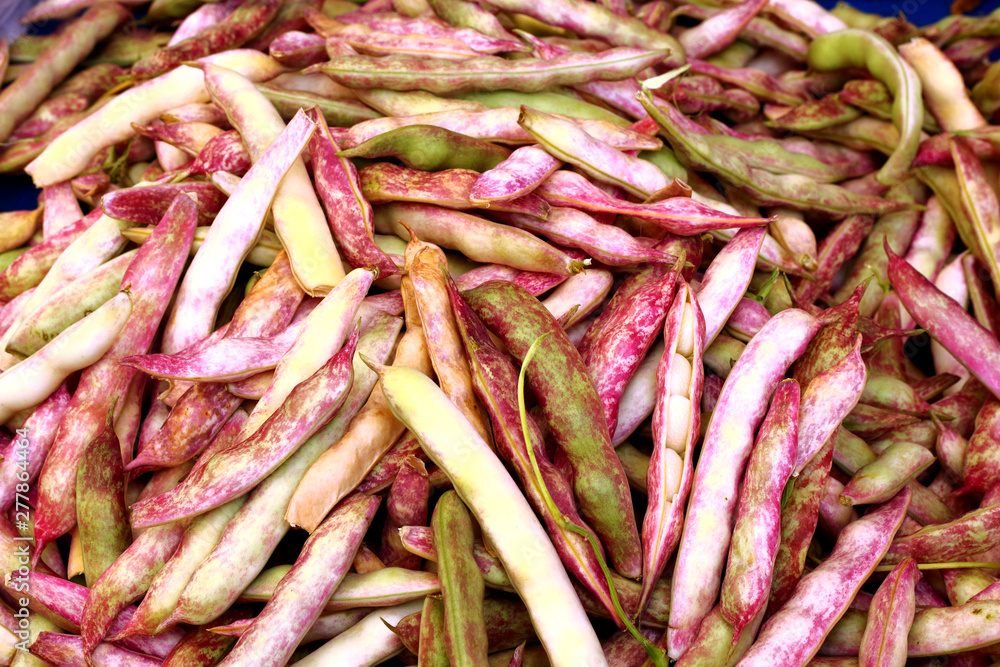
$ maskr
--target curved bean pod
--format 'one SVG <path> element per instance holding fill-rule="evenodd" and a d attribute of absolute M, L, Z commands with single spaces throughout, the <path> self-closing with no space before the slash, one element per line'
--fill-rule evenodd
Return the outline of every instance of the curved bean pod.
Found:
<path fill-rule="evenodd" d="M 801 579 L 792 596 L 764 625 L 756 641 L 739 664 L 743 667 L 770 665 L 776 660 L 789 667 L 805 665 L 816 653 L 839 617 L 845 612 L 856 592 L 878 563 L 904 518 L 911 493 L 906 488 L 891 500 L 847 527 L 842 531 L 832 552 L 822 564 Z"/>
<path fill-rule="evenodd" d="M 909 169 L 917 151 L 923 119 L 922 86 L 916 73 L 886 40 L 874 33 L 855 29 L 848 29 L 817 36 L 810 44 L 808 55 L 809 66 L 822 72 L 849 67 L 865 68 L 889 88 L 893 95 L 892 115 L 894 124 L 900 132 L 900 142 L 894 149 L 888 161 L 878 172 L 877 181 L 890 185 L 901 180 Z"/>
<path fill-rule="evenodd" d="M 733 636 L 735 641 L 765 607 L 771 586 L 771 574 L 780 539 L 780 523 L 782 491 L 791 475 L 798 438 L 799 394 L 798 384 L 793 380 L 784 380 L 776 389 L 767 415 L 762 424 L 745 473 L 719 604 L 722 616 L 733 626 Z"/>
<path fill-rule="evenodd" d="M 697 468 L 673 577 L 674 587 L 669 644 L 671 657 L 678 658 L 695 639 L 698 624 L 710 610 L 721 583 L 721 574 L 731 535 L 730 521 L 737 504 L 736 488 L 753 444 L 753 433 L 765 413 L 768 399 L 789 366 L 798 357 L 821 326 L 820 322 L 800 309 L 789 309 L 774 316 L 752 340 L 730 373 L 708 425 Z"/>

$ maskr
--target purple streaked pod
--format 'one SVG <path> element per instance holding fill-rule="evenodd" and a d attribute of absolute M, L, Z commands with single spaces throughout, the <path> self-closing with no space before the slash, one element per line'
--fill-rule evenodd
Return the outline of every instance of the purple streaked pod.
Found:
<path fill-rule="evenodd" d="M 371 612 L 371 608 L 361 608 L 334 612 L 324 613 L 315 621 L 301 641 L 300 645 L 316 641 L 332 639 L 356 624 Z M 233 643 L 244 634 L 253 622 L 254 618 L 250 616 L 222 625 L 216 625 L 210 628 L 210 632 L 218 636 L 233 637 Z"/>
<path fill-rule="evenodd" d="M 476 287 L 492 280 L 501 280 L 512 281 L 523 272 L 512 267 L 498 264 L 483 264 L 459 276 L 454 278 L 456 285 L 460 291 L 465 291 Z M 540 293 L 532 295 L 537 297 Z"/>
<path fill-rule="evenodd" d="M 497 218 L 513 226 L 545 237 L 559 245 L 583 250 L 596 261 L 608 266 L 632 266 L 644 263 L 667 263 L 675 261 L 677 257 L 653 246 L 647 245 L 624 230 L 612 225 L 604 225 L 586 213 L 573 208 L 557 207 L 549 210 L 546 219 L 531 215 L 515 213 L 497 214 Z"/>
<path fill-rule="evenodd" d="M 521 112 L 512 106 L 478 111 L 454 110 L 368 120 L 353 125 L 340 143 L 344 149 L 350 149 L 383 133 L 409 125 L 430 125 L 443 128 L 477 139 L 508 144 L 536 144 L 529 132 L 517 123 Z M 608 121 L 597 119 L 580 119 L 552 114 L 558 119 L 571 122 L 591 136 L 620 150 L 656 150 L 662 147 L 662 142 L 646 134 L 620 127 Z"/>
<path fill-rule="evenodd" d="M 387 517 L 383 529 L 379 558 L 388 567 L 394 566 L 412 569 L 419 569 L 422 562 L 421 558 L 406 551 L 402 546 L 398 531 L 403 525 L 419 525 L 426 524 L 428 520 L 428 504 L 430 489 L 425 463 L 414 456 L 410 456 L 400 465 L 387 497 Z"/>
<path fill-rule="evenodd" d="M 203 513 L 244 494 L 276 468 L 331 419 L 346 397 L 353 380 L 352 362 L 360 330 L 356 327 L 343 347 L 309 378 L 296 385 L 287 398 L 255 431 L 248 433 L 245 426 L 241 435 L 248 435 L 233 446 L 216 454 L 210 461 L 196 470 L 180 485 L 171 491 L 133 505 L 131 509 L 131 523 L 136 527 L 155 525 Z"/>
<path fill-rule="evenodd" d="M 763 226 L 769 221 L 765 218 L 746 218 L 722 212 L 688 197 L 674 197 L 649 204 L 634 203 L 611 196 L 579 174 L 569 171 L 561 170 L 553 173 L 534 191 L 554 206 L 575 208 L 593 213 L 604 213 L 614 215 L 627 215 L 652 222 L 672 233 L 687 236 L 694 235 L 713 230 Z"/>
<path fill-rule="evenodd" d="M 953 300 L 938 289 L 912 266 L 893 252 L 886 243 L 886 253 L 889 258 L 888 271 L 889 279 L 907 310 L 921 326 L 925 327 L 933 338 L 939 342 L 996 396 L 1000 396 L 1000 346 L 995 337 Z"/>
<path fill-rule="evenodd" d="M 89 655 L 111 629 L 115 619 L 123 609 L 143 595 L 148 589 L 154 576 L 171 556 L 182 538 L 187 522 L 183 521 L 143 531 L 124 553 L 92 584 L 83 607 L 79 622 L 81 638 Z M 124 626 L 116 628 L 119 632 Z"/>
<path fill-rule="evenodd" d="M 84 217 L 78 201 L 72 191 L 72 186 L 68 182 L 64 182 L 43 188 L 39 201 L 43 208 L 43 218 L 42 225 L 44 238 L 49 239 L 54 234 Z"/>
<path fill-rule="evenodd" d="M 437 18 L 426 17 L 410 18 L 393 13 L 367 12 L 359 11 L 337 17 L 337 21 L 355 25 L 363 25 L 374 30 L 402 36 L 415 34 L 461 41 L 477 52 L 486 54 L 516 51 L 527 51 L 525 45 L 511 38 L 492 36 L 467 27 L 457 27 Z"/>
<path fill-rule="evenodd" d="M 327 60 L 326 47 L 326 39 L 319 35 L 293 30 L 280 35 L 269 44 L 268 51 L 271 57 L 283 65 L 295 69 L 301 69 Z"/>
<path fill-rule="evenodd" d="M 1000 307 L 989 288 L 989 283 L 985 279 L 986 275 L 985 268 L 974 255 L 966 254 L 962 261 L 962 265 L 973 309 L 977 321 L 996 335 L 1000 330 Z"/>
<path fill-rule="evenodd" d="M 955 163 L 951 151 L 952 134 L 942 132 L 921 141 L 916 155 L 912 167 L 933 166 L 951 166 Z M 966 147 L 970 149 L 975 156 L 981 159 L 995 159 L 1000 156 L 1000 151 L 994 142 L 979 138 L 973 133 L 961 133 Z"/>
<path fill-rule="evenodd" d="M 899 489 L 913 481 L 935 461 L 934 455 L 924 447 L 912 443 L 901 442 L 891 445 L 882 452 L 876 460 L 858 469 L 841 493 L 840 502 L 845 505 L 865 505 L 883 502 L 894 495 Z"/>
<path fill-rule="evenodd" d="M 363 481 L 354 490 L 359 493 L 377 493 L 390 487 L 401 469 L 407 462 L 410 457 L 418 457 L 421 453 L 419 442 L 413 434 L 407 430 L 371 469 Z"/>
<path fill-rule="evenodd" d="M 15 447 L 15 455 L 6 456 L 0 466 L 0 511 L 5 511 L 15 502 L 17 483 L 34 484 L 55 438 L 58 426 L 70 403 L 70 395 L 64 383 L 35 409 L 16 433 L 14 442 L 25 447 Z"/>
<path fill-rule="evenodd" d="M 599 307 L 610 292 L 614 280 L 611 272 L 603 269 L 592 268 L 570 277 L 557 286 L 542 302 L 557 320 L 566 317 L 564 328 L 570 327 L 589 315 Z M 462 285 L 458 283 L 459 290 L 463 291 Z M 629 404 L 623 399 L 622 406 Z"/>
<path fill-rule="evenodd" d="M 239 3 L 231 1 L 216 3 L 206 6 L 202 6 L 187 15 L 176 28 L 167 45 L 170 46 L 194 36 L 211 27 L 231 14 Z"/>
<path fill-rule="evenodd" d="M 79 93 L 64 93 L 54 95 L 44 101 L 14 129 L 10 136 L 9 141 L 32 139 L 40 137 L 55 124 L 58 120 L 87 109 L 91 102 L 86 95 Z"/>
<path fill-rule="evenodd" d="M 125 649 L 112 644 L 100 643 L 91 653 L 85 650 L 82 639 L 76 636 L 43 630 L 35 639 L 29 648 L 31 654 L 49 663 L 69 667 L 86 667 L 90 665 L 98 665 L 102 667 L 159 667 L 163 663 L 160 659 Z"/>
<path fill-rule="evenodd" d="M 151 78 L 168 72 L 188 61 L 195 60 L 211 54 L 236 48 L 243 45 L 262 31 L 276 15 L 282 3 L 272 0 L 249 0 L 242 3 L 229 14 L 213 22 L 198 34 L 152 52 L 135 62 L 130 73 L 139 78 Z"/>
<path fill-rule="evenodd" d="M 669 643 L 671 657 L 678 658 L 694 640 L 700 622 L 710 610 L 721 583 L 721 575 L 731 535 L 730 521 L 736 508 L 739 479 L 752 448 L 754 431 L 764 416 L 770 396 L 788 368 L 804 350 L 822 323 L 804 311 L 790 308 L 773 317 L 752 340 L 730 373 L 708 425 L 695 476 L 691 499 L 678 552 L 673 579 L 673 597 Z"/>
<path fill-rule="evenodd" d="M 702 311 L 705 315 L 706 329 L 704 343 L 705 349 L 714 341 L 747 289 L 755 267 L 758 253 L 766 233 L 766 227 L 755 227 L 738 231 L 734 237 L 721 249 L 707 269 L 697 292 L 698 301 Z"/>
<path fill-rule="evenodd" d="M 951 142 L 951 148 L 959 189 L 958 193 L 962 216 L 955 216 L 955 221 L 960 235 L 973 252 L 985 265 L 994 284 L 1000 283 L 1000 266 L 997 256 L 1000 245 L 1000 217 L 998 199 L 990 184 L 979 158 L 975 156 L 963 137 L 954 137 Z"/>
<path fill-rule="evenodd" d="M 670 180 L 664 172 L 652 163 L 627 154 L 613 146 L 592 135 L 575 123 L 522 105 L 517 123 L 525 130 L 554 158 L 575 166 L 594 179 L 621 187 L 632 195 L 643 199 L 671 184 Z"/>
<path fill-rule="evenodd" d="M 644 664 L 648 658 L 645 648 L 630 634 L 624 631 L 619 631 L 601 643 L 609 667 L 626 667 Z M 640 627 L 639 631 L 649 642 L 655 642 L 661 634 L 656 629 Z"/>
<path fill-rule="evenodd" d="M 746 667 L 775 664 L 775 660 L 790 667 L 805 665 L 816 653 L 840 616 L 844 614 L 856 593 L 877 565 L 903 520 L 911 493 L 905 489 L 892 499 L 845 528 L 841 533 L 832 552 L 822 564 L 802 578 L 791 597 L 778 611 L 765 622 L 757 639 L 740 663 Z"/>
<path fill-rule="evenodd" d="M 344 27 L 331 38 L 339 44 L 346 44 L 360 54 L 372 56 L 414 57 L 429 58 L 451 61 L 462 61 L 483 55 L 462 41 L 447 37 L 435 37 L 422 34 L 395 34 L 387 31 L 373 30 L 364 25 L 355 24 Z"/>
<path fill-rule="evenodd" d="M 678 39 L 683 47 L 687 58 L 702 59 L 727 47 L 735 40 L 748 24 L 761 10 L 766 3 L 764 0 L 745 0 L 738 4 L 714 14 L 695 27 L 684 31 Z"/>
<path fill-rule="evenodd" d="M 544 496 L 532 471 L 526 443 L 521 430 L 517 398 L 513 391 L 517 384 L 517 370 L 492 342 L 484 325 L 455 290 L 450 288 L 449 293 L 458 326 L 469 360 L 474 389 L 491 418 L 498 453 L 512 466 L 524 485 L 531 504 L 541 513 L 561 560 L 570 572 L 592 592 L 602 605 L 615 615 L 606 581 L 600 573 L 599 564 L 586 539 L 575 532 L 565 529 L 552 517 L 544 500 Z M 566 477 L 550 462 L 549 457 L 538 455 L 536 459 L 545 485 L 554 502 L 567 519 L 577 526 L 589 531 L 589 527 L 578 514 L 571 486 Z M 529 414 L 527 420 L 530 446 L 539 448 L 545 440 L 535 418 Z"/>
<path fill-rule="evenodd" d="M 156 140 L 158 152 L 160 143 L 168 145 L 178 150 L 168 152 L 173 154 L 178 161 L 183 161 L 183 166 L 189 163 L 192 158 L 196 157 L 209 140 L 220 134 L 224 131 L 214 124 L 199 122 L 179 122 L 159 125 L 136 126 L 136 131 L 141 136 Z M 167 171 L 175 171 L 165 160 L 160 159 L 161 166 Z"/>
<path fill-rule="evenodd" d="M 584 269 L 586 262 L 573 259 L 564 252 L 528 233 L 466 213 L 421 203 L 395 202 L 375 207 L 375 228 L 378 233 L 393 234 L 405 239 L 409 239 L 409 231 L 399 223 L 403 221 L 422 240 L 442 247 L 459 251 L 474 261 L 485 263 L 496 263 L 528 271 L 569 276 Z"/>
<path fill-rule="evenodd" d="M 220 664 L 225 665 L 260 665 L 269 660 L 283 662 L 289 659 L 301 640 L 322 612 L 327 600 L 344 578 L 380 502 L 378 497 L 357 494 L 344 499 L 307 540 L 293 566 L 279 584 L 263 610 L 243 634 L 233 649 Z"/>
<path fill-rule="evenodd" d="M 146 352 L 154 337 L 184 265 L 195 228 L 197 209 L 190 197 L 179 196 L 168 210 L 148 242 L 139 251 L 122 278 L 122 287 L 131 287 L 132 309 L 129 318 L 115 342 L 99 361 L 84 371 L 77 389 L 60 424 L 55 441 L 39 476 L 39 498 L 35 535 L 39 545 L 36 554 L 40 554 L 44 544 L 69 531 L 75 522 L 75 490 L 76 469 L 86 444 L 100 432 L 115 400 L 126 392 L 136 371 L 119 365 L 118 360 L 126 356 Z"/>
<path fill-rule="evenodd" d="M 940 417 L 944 414 L 949 420 L 947 426 L 965 438 L 970 438 L 974 430 L 974 423 L 980 409 L 990 395 L 989 390 L 975 378 L 970 378 L 959 391 L 934 403 L 934 413 Z"/>
<path fill-rule="evenodd" d="M 916 561 L 907 558 L 897 566 L 880 586 L 873 599 L 868 612 L 868 621 L 863 635 L 858 657 L 859 667 L 879 667 L 902 664 L 906 661 L 907 651 L 907 637 L 916 610 L 915 589 L 916 582 L 920 575 Z"/>
<path fill-rule="evenodd" d="M 400 273 L 394 262 L 375 244 L 373 236 L 374 216 L 371 205 L 362 192 L 357 170 L 349 159 L 338 157 L 339 147 L 331 135 L 325 119 L 318 113 L 313 115 L 318 127 L 309 144 L 315 185 L 335 238 L 348 263 L 355 268 L 375 268 L 380 278 Z"/>
<path fill-rule="evenodd" d="M 964 485 L 963 490 L 984 493 L 1000 481 L 1000 460 L 996 445 L 1000 427 L 1000 401 L 991 396 L 984 404 L 976 417 L 974 433 L 967 443 L 963 465 Z"/>
<path fill-rule="evenodd" d="M 860 351 L 861 342 L 859 334 L 852 350 L 837 364 L 824 372 L 817 375 L 810 381 L 803 393 L 800 414 L 798 450 L 793 474 L 797 475 L 836 431 L 847 415 L 854 410 L 865 386 L 866 370 Z"/>
<path fill-rule="evenodd" d="M 387 163 L 378 163 L 364 166 L 359 172 L 361 193 L 371 204 L 382 204 L 394 201 L 404 201 L 425 203 L 453 209 L 468 209 L 477 207 L 470 201 L 471 188 L 478 176 L 477 172 L 465 169 L 449 169 L 430 172 Z M 515 199 L 492 202 L 487 208 L 493 211 L 508 211 L 546 219 L 549 211 L 549 204 L 535 195 L 529 194 Z"/>
<path fill-rule="evenodd" d="M 822 293 L 829 289 L 835 275 L 848 260 L 855 255 L 874 224 L 874 217 L 862 214 L 850 216 L 838 223 L 818 245 L 818 266 L 812 273 L 812 280 L 799 279 L 795 292 L 795 298 L 799 303 L 813 304 Z"/>
<path fill-rule="evenodd" d="M 964 484 L 964 464 L 966 451 L 968 447 L 968 440 L 932 415 L 935 419 L 935 425 L 938 433 L 934 451 L 943 469 L 951 481 L 959 485 Z"/>
<path fill-rule="evenodd" d="M 276 196 L 285 174 L 296 164 L 300 154 L 315 131 L 317 125 L 302 113 L 289 124 L 262 154 L 217 215 L 200 249 L 193 259 L 178 290 L 174 306 L 163 333 L 163 352 L 172 353 L 206 337 L 212 330 L 218 308 L 231 290 L 236 277 L 236 271 L 257 240 L 264 225 L 266 214 Z"/>
<path fill-rule="evenodd" d="M 127 466 L 127 470 L 143 470 L 148 468 L 175 465 L 194 456 L 211 442 L 243 400 L 226 391 L 225 385 L 212 383 L 197 385 L 188 390 L 174 406 L 160 430 Z M 241 303 L 234 314 L 226 334 L 233 337 L 252 336 L 265 336 L 277 333 L 289 323 L 305 295 L 295 280 L 286 254 L 280 253 L 277 259 Z"/>
<path fill-rule="evenodd" d="M 780 523 L 782 491 L 790 478 L 795 461 L 799 412 L 799 386 L 795 380 L 785 380 L 778 385 L 767 415 L 762 424 L 745 473 L 719 604 L 722 616 L 732 625 L 734 642 L 763 610 L 768 601 L 774 562 L 780 542 Z"/>
<path fill-rule="evenodd" d="M 250 155 L 243 143 L 237 130 L 230 130 L 214 137 L 208 141 L 193 162 L 185 167 L 185 173 L 192 175 L 211 175 L 217 172 L 223 172 L 239 176 L 244 176 L 252 166 Z"/>
<path fill-rule="evenodd" d="M 553 157 L 540 146 L 533 145 L 518 148 L 505 160 L 493 168 L 479 175 L 470 190 L 469 199 L 475 205 L 482 206 L 494 201 L 516 198 L 530 193 L 545 181 L 556 170 L 562 165 L 561 161 Z"/>
<path fill-rule="evenodd" d="M 970 512 L 950 522 L 933 525 L 929 525 L 917 532 L 895 540 L 885 555 L 886 563 L 897 563 L 909 556 L 922 563 L 969 560 L 971 556 L 991 549 L 1000 543 L 1000 505 L 993 505 Z"/>
<path fill-rule="evenodd" d="M 680 261 L 671 268 L 657 265 L 638 271 L 625 280 L 577 347 L 593 381 L 604 410 L 609 436 L 614 434 L 617 424 L 618 409 L 624 388 L 644 358 L 663 327 L 676 290 L 679 275 Z"/>
<path fill-rule="evenodd" d="M 524 92 L 542 91 L 553 85 L 570 86 L 593 80 L 616 80 L 630 77 L 653 65 L 663 62 L 669 52 L 626 47 L 618 47 L 595 53 L 573 52 L 548 61 L 531 58 L 507 60 L 494 56 L 481 56 L 460 61 L 451 61 L 410 56 L 398 56 L 391 59 L 356 55 L 339 55 L 306 71 L 321 71 L 336 82 L 351 88 L 388 88 L 394 90 L 424 90 L 437 94 L 457 93 L 473 90 L 509 89 Z"/>
<path fill-rule="evenodd" d="M 638 119 L 642 118 L 647 115 L 635 97 L 640 88 L 638 82 L 633 78 L 616 81 L 596 81 L 578 84 L 575 88 L 586 93 L 610 106 Z M 571 48 L 550 43 L 522 31 L 518 34 L 532 46 L 537 57 L 548 60 L 552 59 L 570 52 Z"/>
<path fill-rule="evenodd" d="M 758 100 L 767 101 L 785 105 L 796 106 L 805 101 L 805 94 L 798 87 L 779 78 L 772 76 L 763 70 L 749 67 L 739 68 L 725 68 L 700 60 L 691 60 L 691 73 L 709 76 L 724 84 L 730 85 L 750 93 Z"/>
<path fill-rule="evenodd" d="M 235 381 L 248 378 L 260 372 L 274 368 L 285 353 L 289 350 L 302 329 L 302 324 L 298 322 L 290 325 L 282 332 L 272 337 L 226 337 L 191 354 L 180 354 L 168 355 L 160 354 L 138 355 L 122 359 L 121 363 L 132 366 L 154 377 L 167 379 L 216 382 Z"/>
<path fill-rule="evenodd" d="M 770 318 L 771 314 L 763 304 L 747 297 L 742 297 L 737 303 L 725 324 L 725 330 L 727 334 L 745 343 L 751 339 Z"/>

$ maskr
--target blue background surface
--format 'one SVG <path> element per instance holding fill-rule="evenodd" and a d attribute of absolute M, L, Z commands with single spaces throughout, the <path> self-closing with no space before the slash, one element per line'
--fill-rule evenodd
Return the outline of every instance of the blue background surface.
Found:
<path fill-rule="evenodd" d="M 911 23 L 920 26 L 935 22 L 949 13 L 950 0 L 853 0 L 849 3 L 863 11 L 872 12 L 888 16 L 902 13 Z M 24 175 L 0 175 L 0 211 L 31 209 L 36 208 L 38 191 L 34 189 L 29 178 Z M 1000 7 L 1000 0 L 985 0 L 971 15 L 983 15 Z M 829 8 L 833 7 L 837 0 L 820 0 L 820 4 Z"/>

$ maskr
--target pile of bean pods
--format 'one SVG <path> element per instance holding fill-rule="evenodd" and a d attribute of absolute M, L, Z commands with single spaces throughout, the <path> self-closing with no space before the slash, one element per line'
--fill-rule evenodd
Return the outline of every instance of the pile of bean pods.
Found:
<path fill-rule="evenodd" d="M 64 20 L 54 32 L 0 43 L 0 172 L 28 174 L 40 191 L 36 210 L 0 213 L 0 664 L 115 667 L 310 666 L 800 667 L 989 666 L 1000 660 L 1000 70 L 988 57 L 1000 44 L 1000 16 L 951 16 L 929 27 L 805 0 L 365 0 L 42 0 L 24 21 Z"/>

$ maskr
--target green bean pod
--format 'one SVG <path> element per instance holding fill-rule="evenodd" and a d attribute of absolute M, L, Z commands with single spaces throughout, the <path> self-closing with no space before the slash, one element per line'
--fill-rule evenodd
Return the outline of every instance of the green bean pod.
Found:
<path fill-rule="evenodd" d="M 490 282 L 462 295 L 489 329 L 499 336 L 510 353 L 519 360 L 523 359 L 530 345 L 542 334 L 550 334 L 540 345 L 527 374 L 528 381 L 539 400 L 540 407 L 559 446 L 566 454 L 574 471 L 574 487 L 583 516 L 599 535 L 616 569 L 625 576 L 638 577 L 642 566 L 641 549 L 627 479 L 611 445 L 603 407 L 589 373 L 578 351 L 542 304 L 524 290 L 512 283 Z"/>
<path fill-rule="evenodd" d="M 484 586 L 482 577 L 472 555 L 474 539 L 472 518 L 458 494 L 449 490 L 439 499 L 434 511 L 431 523 L 438 555 L 438 570 L 441 581 L 444 607 L 444 636 L 451 664 L 457 667 L 486 666 L 487 640 L 483 606 Z"/>
<path fill-rule="evenodd" d="M 888 41 L 874 33 L 856 29 L 848 29 L 818 36 L 809 46 L 808 61 L 811 68 L 822 71 L 827 71 L 851 67 L 865 68 L 876 78 L 885 83 L 894 96 L 892 111 L 894 124 L 900 132 L 900 141 L 876 177 L 878 181 L 889 185 L 901 181 L 909 170 L 918 148 L 923 118 L 922 87 L 918 76 Z"/>
<path fill-rule="evenodd" d="M 662 62 L 667 57 L 668 51 L 620 47 L 594 54 L 575 52 L 548 61 L 532 58 L 509 60 L 493 56 L 483 56 L 460 61 L 421 58 L 413 56 L 379 57 L 354 55 L 336 56 L 329 61 L 310 68 L 305 72 L 322 72 L 340 84 L 352 88 L 386 88 L 399 91 L 420 90 L 441 94 L 478 90 L 510 89 L 525 92 L 535 92 L 559 85 L 573 85 L 595 80 L 617 80 L 634 76 L 646 68 Z"/>

